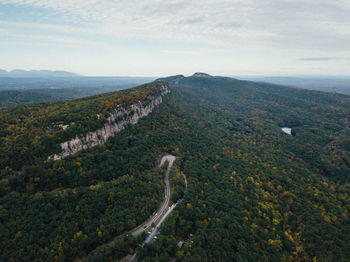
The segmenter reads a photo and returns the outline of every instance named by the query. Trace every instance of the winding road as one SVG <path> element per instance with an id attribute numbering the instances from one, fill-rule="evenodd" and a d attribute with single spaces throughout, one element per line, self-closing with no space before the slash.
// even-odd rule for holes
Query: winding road
<path id="1" fill-rule="evenodd" d="M 165 183 L 165 192 L 164 199 L 161 205 L 156 214 L 139 227 L 134 230 L 133 235 L 141 234 L 144 231 L 161 217 L 161 218 L 155 227 L 154 227 L 141 246 L 153 242 L 158 234 L 158 230 L 162 223 L 173 210 L 183 199 L 177 200 L 179 201 L 168 208 L 169 202 L 171 195 L 171 191 L 169 179 L 169 173 L 174 161 L 177 157 L 170 155 L 166 155 L 162 157 L 159 167 L 161 167 L 165 161 L 169 162 L 165 177 L 164 179 Z M 137 256 L 137 250 L 129 260 L 130 261 L 134 261 Z M 185 182 L 185 186 L 187 189 L 187 179 L 185 175 L 181 172 L 184 178 Z M 165 214 L 162 216 L 163 212 Z"/>
<path id="2" fill-rule="evenodd" d="M 163 166 L 166 161 L 168 162 L 168 166 L 165 174 L 164 181 L 165 186 L 164 197 L 163 201 L 157 211 L 147 220 L 142 224 L 131 230 L 130 232 L 134 237 L 141 234 L 159 220 L 159 221 L 148 237 L 146 239 L 142 245 L 146 243 L 150 243 L 158 233 L 158 228 L 166 218 L 172 211 L 181 200 L 169 207 L 168 208 L 171 196 L 171 191 L 169 178 L 169 174 L 174 162 L 176 158 L 175 156 L 169 154 L 165 154 L 167 155 L 162 156 L 159 167 Z M 75 262 L 81 261 L 85 261 L 86 257 L 78 259 L 76 259 Z M 136 257 L 136 251 L 133 256 L 128 261 L 133 261 Z M 182 173 L 184 177 L 187 189 L 187 181 L 185 175 Z M 108 245 L 113 245 L 113 240 L 108 243 Z"/>
<path id="3" fill-rule="evenodd" d="M 165 184 L 164 199 L 157 211 L 145 222 L 136 228 L 132 230 L 131 229 L 131 234 L 134 236 L 141 234 L 155 223 L 163 214 L 167 212 L 167 210 L 171 196 L 171 191 L 169 179 L 169 173 L 173 164 L 174 160 L 175 162 L 176 157 L 168 154 L 162 157 L 159 166 L 160 168 L 167 161 L 169 162 L 166 172 L 164 180 Z"/>

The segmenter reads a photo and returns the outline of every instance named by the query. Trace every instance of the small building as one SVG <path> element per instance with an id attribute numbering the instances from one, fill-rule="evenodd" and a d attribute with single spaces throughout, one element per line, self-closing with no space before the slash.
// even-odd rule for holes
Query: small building
<path id="1" fill-rule="evenodd" d="M 179 241 L 177 247 L 178 245 L 179 250 L 180 249 L 183 247 L 184 243 L 184 241 Z"/>

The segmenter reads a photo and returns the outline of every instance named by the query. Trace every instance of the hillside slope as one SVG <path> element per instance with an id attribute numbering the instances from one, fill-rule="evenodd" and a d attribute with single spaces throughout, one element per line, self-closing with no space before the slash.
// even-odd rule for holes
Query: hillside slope
<path id="1" fill-rule="evenodd" d="M 55 159 L 75 153 L 83 149 L 99 144 L 103 144 L 110 135 L 105 135 L 103 141 L 96 135 L 102 135 L 102 133 L 94 133 L 101 129 L 106 129 L 107 125 L 119 124 L 118 130 L 113 131 L 109 128 L 109 132 L 117 132 L 129 123 L 135 124 L 139 118 L 144 116 L 151 112 L 153 108 L 162 102 L 162 97 L 169 92 L 168 84 L 159 82 L 157 83 L 145 85 L 130 89 L 112 93 L 108 93 L 72 101 L 61 102 L 52 104 L 37 104 L 4 109 L 0 110 L 0 157 L 0 169 L 20 170 L 24 164 L 39 162 L 53 155 Z M 62 144 L 76 139 L 77 143 L 72 142 L 68 145 L 62 146 Z M 147 114 L 138 115 L 146 107 Z"/>
<path id="2" fill-rule="evenodd" d="M 60 150 L 59 144 L 81 134 L 96 130 L 108 122 L 107 117 L 111 110 L 100 110 L 111 103 L 112 99 L 132 90 L 64 103 L 43 106 L 20 107 L 2 112 L 1 117 L 7 121 L 1 128 L 1 142 L 9 144 L 8 151 L 2 151 L 1 195 L 0 206 L 1 255 L 5 260 L 28 261 L 39 259 L 50 261 L 70 261 L 88 255 L 89 261 L 103 261 L 120 258 L 132 253 L 141 240 L 127 236 L 117 239 L 113 245 L 90 252 L 100 245 L 140 224 L 157 208 L 162 198 L 162 171 L 156 168 L 159 155 L 164 152 L 177 156 L 174 168 L 185 172 L 189 184 L 184 199 L 166 220 L 158 240 L 138 250 L 139 261 L 168 261 L 175 257 L 180 261 L 312 261 L 348 261 L 350 246 L 348 239 L 350 233 L 349 134 L 350 97 L 217 77 L 197 74 L 191 77 L 175 76 L 149 85 L 150 87 L 169 82 L 171 93 L 164 96 L 163 101 L 151 114 L 111 137 L 102 145 L 84 150 L 60 160 L 46 162 L 47 156 Z M 65 124 L 73 122 L 80 125 L 78 131 L 54 141 L 55 147 L 37 147 L 37 156 L 28 156 L 22 148 L 30 148 L 38 141 L 47 137 L 43 131 L 28 127 L 40 125 L 41 130 L 45 130 L 45 123 Z M 59 111 L 53 115 L 65 123 L 49 119 L 41 122 L 54 109 Z M 96 109 L 106 117 L 101 124 L 96 117 Z M 283 133 L 281 127 L 291 127 L 293 136 Z M 181 250 L 176 246 L 180 240 L 186 242 Z M 10 114 L 16 115 L 17 122 L 10 122 Z M 24 134 L 30 138 L 35 131 L 35 139 L 25 140 Z M 22 155 L 29 157 L 27 161 L 17 158 Z M 84 119 L 81 125 L 78 119 Z"/>

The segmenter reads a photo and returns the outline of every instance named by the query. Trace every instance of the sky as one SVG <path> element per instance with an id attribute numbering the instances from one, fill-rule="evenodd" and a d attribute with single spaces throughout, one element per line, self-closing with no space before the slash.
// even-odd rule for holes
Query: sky
<path id="1" fill-rule="evenodd" d="M 91 76 L 164 76 L 178 74 L 189 75 L 199 71 L 215 75 L 336 75 L 350 76 L 350 0 L 342 0 L 186 0 L 56 0 L 0 0 L 0 68 L 7 70 L 20 69 L 35 69 L 64 70 Z"/>

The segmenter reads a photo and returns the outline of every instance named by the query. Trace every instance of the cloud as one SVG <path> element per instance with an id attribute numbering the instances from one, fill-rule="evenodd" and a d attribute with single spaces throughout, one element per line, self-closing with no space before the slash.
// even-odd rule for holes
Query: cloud
<path id="1" fill-rule="evenodd" d="M 290 48 L 328 50 L 347 50 L 350 39 L 350 21 L 348 17 L 350 10 L 350 2 L 346 0 L 302 0 L 286 1 L 268 0 L 264 1 L 258 0 L 196 0 L 190 1 L 176 0 L 172 1 L 150 0 L 139 1 L 133 0 L 122 0 L 116 1 L 100 0 L 0 0 L 2 4 L 43 9 L 51 11 L 60 19 L 68 23 L 79 24 L 82 31 L 93 31 L 114 36 L 129 35 L 144 37 L 168 38 L 206 41 L 230 44 L 267 45 L 286 49 Z"/>
<path id="2" fill-rule="evenodd" d="M 167 54 L 182 55 L 186 56 L 189 55 L 198 55 L 199 53 L 195 51 L 185 50 L 162 50 L 159 52 Z"/>
<path id="3" fill-rule="evenodd" d="M 199 17 L 194 17 L 196 18 L 192 18 L 180 19 L 178 22 L 178 24 L 183 25 L 190 25 L 203 23 L 203 18 Z"/>
<path id="4" fill-rule="evenodd" d="M 306 57 L 298 59 L 301 61 L 315 62 L 314 61 L 318 62 L 319 61 L 335 61 L 339 60 L 337 61 L 346 61 L 350 60 L 349 58 L 335 57 Z"/>
<path id="5" fill-rule="evenodd" d="M 255 71 L 251 67 L 258 67 L 264 70 L 299 70 L 303 72 L 309 70 L 328 70 L 327 64 L 345 64 L 350 60 L 343 60 L 350 55 L 349 45 L 350 41 L 350 0 L 195 0 L 190 1 L 180 0 L 165 1 L 161 0 L 114 0 L 0 0 L 0 9 L 5 6 L 4 11 L 12 8 L 12 12 L 3 11 L 0 15 L 0 38 L 18 44 L 46 44 L 81 47 L 101 46 L 101 50 L 106 47 L 121 46 L 125 54 L 130 50 L 139 54 L 162 54 L 161 58 L 172 57 L 172 61 L 160 60 L 169 65 L 178 58 L 186 56 L 195 58 L 188 65 L 193 65 L 196 60 L 211 61 L 217 56 L 217 64 L 213 63 L 213 68 L 225 66 L 231 70 L 242 67 Z M 330 63 L 339 60 L 343 63 Z M 204 50 L 216 50 L 216 52 Z"/>
<path id="6" fill-rule="evenodd" d="M 301 58 L 298 60 L 305 61 L 325 61 L 338 60 L 342 60 L 341 58 L 335 57 L 304 57 L 306 58 Z"/>

